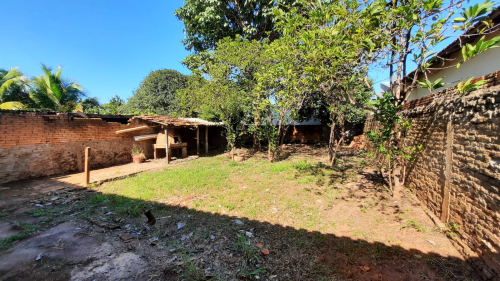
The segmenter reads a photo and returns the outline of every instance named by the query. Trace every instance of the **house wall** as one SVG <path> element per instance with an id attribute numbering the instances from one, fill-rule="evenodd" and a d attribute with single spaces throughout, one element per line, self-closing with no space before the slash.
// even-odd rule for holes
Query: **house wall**
<path id="1" fill-rule="evenodd" d="M 460 68 L 456 68 L 456 64 L 462 61 L 462 55 L 460 50 L 456 51 L 447 59 L 445 63 L 434 66 L 432 67 L 441 69 L 431 70 L 428 76 L 428 80 L 433 81 L 441 77 L 446 77 L 441 81 L 447 83 L 444 88 L 440 88 L 433 91 L 432 94 L 441 91 L 446 88 L 456 86 L 459 82 L 467 80 L 472 77 L 479 77 L 491 73 L 500 69 L 500 48 L 493 48 L 478 55 L 472 59 L 462 64 Z M 409 98 L 409 101 L 415 100 L 431 94 L 431 92 L 427 89 L 421 88 L 416 88 Z M 500 31 L 498 28 L 496 31 L 485 36 L 486 40 L 487 40 L 500 35 Z M 419 75 L 419 80 L 424 79 L 423 75 Z M 477 37 L 476 41 L 480 39 Z"/>
<path id="2" fill-rule="evenodd" d="M 480 78 L 491 81 L 483 89 L 462 95 L 458 94 L 455 88 L 450 88 L 404 105 L 401 115 L 413 122 L 406 139 L 410 146 L 423 144 L 423 152 L 417 156 L 416 160 L 407 167 L 405 185 L 438 217 L 445 223 L 454 223 L 459 225 L 458 236 L 453 239 L 454 244 L 473 265 L 477 269 L 490 279 L 500 277 L 500 71 Z M 378 124 L 370 117 L 365 124 L 364 132 L 376 129 Z"/>
<path id="3" fill-rule="evenodd" d="M 20 112 L 14 111 L 0 111 L 0 183 L 35 177 L 62 174 L 73 172 L 83 171 L 85 147 L 91 147 L 91 157 L 90 161 L 92 169 L 126 163 L 132 161 L 130 153 L 134 144 L 143 147 L 145 153 L 148 158 L 152 158 L 153 153 L 152 146 L 155 140 L 134 142 L 133 135 L 153 133 L 152 129 L 137 131 L 121 134 L 115 134 L 117 130 L 135 127 L 138 124 L 122 124 L 118 122 L 107 122 L 99 118 L 79 118 L 76 114 L 66 113 Z"/>

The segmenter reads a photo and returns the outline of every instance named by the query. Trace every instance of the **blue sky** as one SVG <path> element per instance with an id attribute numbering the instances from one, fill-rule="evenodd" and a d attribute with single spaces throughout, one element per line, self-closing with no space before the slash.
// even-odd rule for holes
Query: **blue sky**
<path id="1" fill-rule="evenodd" d="M 144 1 L 112 0 L 98 1 L 94 0 L 76 1 L 49 0 L 39 1 L 14 0 L 1 2 L 0 17 L 3 21 L 2 35 L 0 39 L 0 68 L 8 68 L 18 66 L 23 73 L 34 76 L 41 75 L 40 62 L 55 68 L 59 65 L 65 67 L 62 75 L 76 80 L 82 85 L 89 96 L 98 97 L 101 102 L 106 102 L 115 94 L 127 99 L 150 71 L 165 68 L 175 69 L 185 74 L 191 73 L 180 62 L 188 53 L 180 42 L 184 38 L 183 23 L 174 16 L 174 10 L 183 5 L 183 0 L 164 0 Z"/>

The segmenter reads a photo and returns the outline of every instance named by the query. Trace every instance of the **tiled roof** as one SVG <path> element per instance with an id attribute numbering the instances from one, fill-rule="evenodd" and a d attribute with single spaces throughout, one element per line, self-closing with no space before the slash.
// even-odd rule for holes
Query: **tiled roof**
<path id="1" fill-rule="evenodd" d="M 139 119 L 159 124 L 169 126 L 196 126 L 200 125 L 205 126 L 220 126 L 224 125 L 220 122 L 212 122 L 197 118 L 183 118 L 163 116 L 142 115 L 140 116 L 134 116 L 131 120 L 135 119 Z"/>

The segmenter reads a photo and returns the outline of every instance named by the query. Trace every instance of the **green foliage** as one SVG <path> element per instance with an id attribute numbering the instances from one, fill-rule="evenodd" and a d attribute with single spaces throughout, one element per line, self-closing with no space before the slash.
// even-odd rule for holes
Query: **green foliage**
<path id="1" fill-rule="evenodd" d="M 299 171 L 306 171 L 311 169 L 312 167 L 312 163 L 308 163 L 307 160 L 303 160 L 305 161 L 300 161 L 295 164 L 294 167 Z"/>
<path id="2" fill-rule="evenodd" d="M 259 249 L 251 244 L 250 240 L 247 237 L 244 233 L 243 233 L 238 236 L 238 238 L 236 242 L 231 249 L 237 252 L 243 257 L 245 265 L 246 264 L 255 264 L 259 262 L 259 259 L 257 255 Z"/>
<path id="3" fill-rule="evenodd" d="M 43 64 L 42 65 L 43 74 L 38 77 L 34 77 L 31 81 L 30 86 L 30 97 L 36 104 L 37 108 L 45 110 L 49 110 L 66 112 L 70 112 L 78 109 L 78 100 L 84 95 L 82 87 L 74 81 L 72 81 L 65 79 L 61 76 L 63 69 L 59 66 L 55 72 L 50 68 Z"/>
<path id="4" fill-rule="evenodd" d="M 463 62 L 456 65 L 458 69 L 460 67 L 462 63 L 467 61 L 481 53 L 490 49 L 496 48 L 499 47 L 500 41 L 500 36 L 495 37 L 489 40 L 484 41 L 485 37 L 483 36 L 482 38 L 477 41 L 474 45 L 472 45 L 468 43 L 464 46 L 463 45 L 462 49 Z"/>
<path id="5" fill-rule="evenodd" d="M 15 101 L 13 102 L 5 102 L 1 104 L 0 105 L 0 109 L 9 110 L 22 110 L 26 109 L 26 107 L 23 103 Z"/>
<path id="6" fill-rule="evenodd" d="M 101 107 L 102 111 L 99 113 L 104 114 L 116 114 L 121 113 L 119 109 L 120 107 L 125 105 L 125 101 L 122 99 L 117 95 L 116 95 L 110 99 L 108 103 L 103 104 Z"/>
<path id="7" fill-rule="evenodd" d="M 415 219 L 410 219 L 401 226 L 401 229 L 407 228 L 411 228 L 410 227 L 415 229 L 419 232 L 427 232 L 427 229 L 419 224 Z"/>
<path id="8" fill-rule="evenodd" d="M 22 230 L 19 234 L 16 234 L 0 240 L 0 249 L 3 250 L 7 249 L 12 246 L 12 244 L 20 240 L 24 239 L 28 237 L 37 230 L 37 228 L 34 224 L 30 223 L 22 223 L 18 226 L 20 226 Z"/>
<path id="9" fill-rule="evenodd" d="M 220 42 L 217 52 L 210 52 L 210 58 L 189 63 L 194 74 L 188 82 L 187 87 L 178 91 L 177 96 L 181 106 L 186 112 L 185 114 L 198 116 L 223 123 L 226 129 L 226 137 L 230 148 L 234 148 L 237 138 L 241 135 L 245 123 L 249 120 L 254 94 L 253 68 L 259 64 L 259 44 L 243 40 L 231 40 L 227 39 Z"/>
<path id="10" fill-rule="evenodd" d="M 144 159 L 146 158 L 144 154 L 144 152 L 142 148 L 143 147 L 140 147 L 135 144 L 134 144 L 132 149 L 131 150 L 131 155 L 134 156 L 139 156 L 143 158 Z"/>
<path id="11" fill-rule="evenodd" d="M 427 79 L 424 79 L 424 81 L 418 81 L 418 85 L 419 84 L 421 88 L 425 88 L 432 92 L 434 90 L 442 87 L 445 86 L 446 83 L 440 82 L 446 77 L 441 77 L 432 82 Z"/>
<path id="12" fill-rule="evenodd" d="M 374 104 L 377 110 L 373 117 L 380 123 L 380 128 L 375 131 L 370 131 L 366 133 L 367 137 L 374 144 L 374 156 L 379 156 L 379 165 L 387 170 L 391 191 L 394 191 L 393 184 L 400 174 L 395 171 L 399 171 L 404 165 L 406 161 L 413 161 L 414 155 L 422 150 L 422 145 L 411 146 L 407 146 L 405 141 L 406 133 L 411 127 L 411 122 L 403 119 L 398 113 L 402 106 L 394 104 L 393 98 L 389 93 L 385 93 L 382 98 L 377 99 Z"/>
<path id="13" fill-rule="evenodd" d="M 457 84 L 457 89 L 458 93 L 463 94 L 480 89 L 480 87 L 484 84 L 488 82 L 488 80 L 480 80 L 473 83 L 472 80 L 475 78 L 473 77 L 472 77 L 465 82 L 459 82 L 458 86 Z"/>
<path id="14" fill-rule="evenodd" d="M 455 29 L 462 30 L 467 30 L 471 27 L 477 22 L 485 20 L 487 13 L 491 11 L 496 4 L 496 3 L 489 0 L 481 3 L 477 3 L 471 7 L 463 8 L 463 12 L 460 12 L 461 17 L 455 18 L 452 22 L 461 24 L 454 26 Z M 488 23 L 487 24 L 488 27 Z"/>
<path id="15" fill-rule="evenodd" d="M 111 100 L 109 105 L 104 109 L 111 113 L 116 111 L 125 114 L 150 114 L 174 116 L 179 115 L 179 105 L 174 94 L 179 90 L 187 86 L 188 77 L 175 70 L 167 69 L 163 69 L 150 72 L 150 73 L 141 83 L 138 89 L 134 92 L 133 96 L 129 98 L 125 105 L 121 99 Z"/>
<path id="16" fill-rule="evenodd" d="M 10 101 L 22 101 L 23 95 L 25 100 L 26 98 L 25 89 L 25 85 L 28 79 L 19 71 L 17 67 L 12 68 L 8 71 L 0 69 L 0 103 Z"/>
<path id="17" fill-rule="evenodd" d="M 275 28 L 276 16 L 272 13 L 278 6 L 299 5 L 300 1 L 290 0 L 281 1 L 255 0 L 238 1 L 230 0 L 222 0 L 218 1 L 208 0 L 186 0 L 181 8 L 176 10 L 175 14 L 185 25 L 184 29 L 186 36 L 183 42 L 187 49 L 199 52 L 215 48 L 218 42 L 225 38 L 247 38 L 250 40 L 260 40 L 264 38 L 276 38 L 280 35 Z"/>
<path id="18" fill-rule="evenodd" d="M 85 98 L 80 104 L 84 113 L 93 113 L 98 114 L 100 111 L 100 106 L 101 106 L 96 97 L 91 98 L 89 97 L 90 98 Z"/>
<path id="19" fill-rule="evenodd" d="M 35 106 L 35 105 L 29 94 L 28 87 L 29 79 L 15 67 L 16 68 L 12 68 L 8 71 L 0 69 L 0 109 L 23 110 Z"/>

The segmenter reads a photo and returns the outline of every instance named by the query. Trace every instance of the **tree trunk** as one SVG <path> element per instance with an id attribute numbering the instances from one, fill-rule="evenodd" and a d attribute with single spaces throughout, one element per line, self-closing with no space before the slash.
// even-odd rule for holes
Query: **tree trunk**
<path id="1" fill-rule="evenodd" d="M 254 132 L 253 133 L 253 149 L 256 151 L 261 151 L 261 149 L 262 149 L 260 140 L 258 136 L 260 128 L 260 115 L 257 113 L 254 117 L 254 126 L 256 127 Z"/>
<path id="2" fill-rule="evenodd" d="M 335 119 L 336 111 L 333 111 L 331 116 L 332 122 L 331 131 L 330 133 L 328 155 L 329 162 L 327 163 L 331 166 L 333 166 L 335 159 L 334 153 L 335 139 L 335 126 L 336 128 Z"/>
<path id="3" fill-rule="evenodd" d="M 343 143 L 345 135 L 344 124 L 345 126 L 344 120 L 342 120 L 341 127 L 341 137 L 337 143 L 336 144 L 335 149 L 331 158 L 329 158 L 331 163 L 330 165 L 333 165 L 335 162 L 337 153 L 341 144 Z"/>
<path id="4" fill-rule="evenodd" d="M 235 148 L 235 144 L 233 143 L 231 143 L 231 150 L 230 154 L 231 152 L 231 158 L 233 162 L 234 160 Z"/>
<path id="5" fill-rule="evenodd" d="M 393 190 L 393 198 L 396 199 L 400 199 L 401 197 L 401 192 L 403 188 L 403 186 L 401 182 L 401 175 L 402 171 L 401 166 L 397 165 L 396 166 L 393 170 L 394 187 Z"/>
<path id="6" fill-rule="evenodd" d="M 268 160 L 271 162 L 273 162 L 275 157 L 275 153 L 273 149 L 272 151 L 272 146 L 273 145 L 269 144 L 268 153 Z"/>

